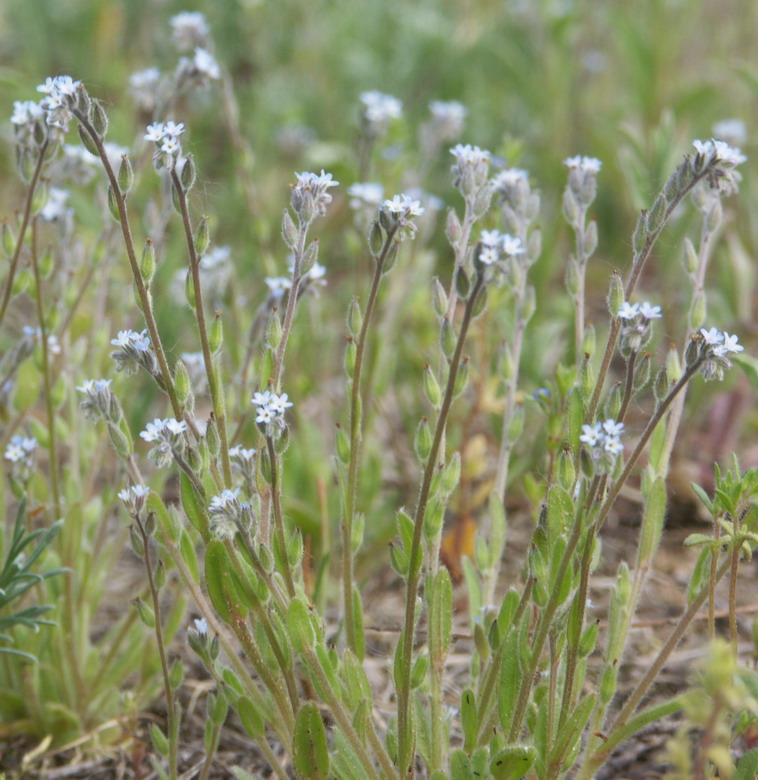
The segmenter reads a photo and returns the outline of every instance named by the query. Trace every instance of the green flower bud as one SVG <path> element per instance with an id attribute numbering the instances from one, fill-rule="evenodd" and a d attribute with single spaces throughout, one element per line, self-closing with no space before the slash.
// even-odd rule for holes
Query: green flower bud
<path id="1" fill-rule="evenodd" d="M 582 352 L 591 356 L 594 354 L 596 347 L 596 333 L 594 325 L 591 323 L 585 327 L 582 345 Z"/>
<path id="2" fill-rule="evenodd" d="M 16 247 L 16 238 L 12 228 L 8 220 L 4 219 L 2 223 L 0 240 L 0 244 L 5 255 L 9 257 L 14 254 Z"/>
<path id="3" fill-rule="evenodd" d="M 448 464 L 443 468 L 441 480 L 441 488 L 444 494 L 450 494 L 456 487 L 460 478 L 461 468 L 461 458 L 460 453 L 456 451 L 453 454 Z"/>
<path id="4" fill-rule="evenodd" d="M 101 104 L 98 100 L 92 99 L 89 106 L 89 119 L 92 126 L 99 138 L 103 139 L 107 133 L 108 127 L 108 118 Z"/>
<path id="5" fill-rule="evenodd" d="M 375 259 L 380 254 L 384 241 L 382 229 L 378 221 L 374 221 L 370 229 L 368 236 L 368 244 L 370 250 Z"/>
<path id="6" fill-rule="evenodd" d="M 126 154 L 122 156 L 117 179 L 120 192 L 125 199 L 132 187 L 134 182 L 134 172 L 129 158 Z"/>
<path id="7" fill-rule="evenodd" d="M 118 202 L 117 198 L 112 187 L 109 185 L 107 198 L 108 206 L 109 210 L 112 216 L 116 221 L 120 221 L 120 214 Z"/>
<path id="8" fill-rule="evenodd" d="M 354 375 L 356 360 L 357 350 L 353 337 L 348 337 L 345 352 L 344 365 L 345 371 L 349 379 L 352 379 Z"/>
<path id="9" fill-rule="evenodd" d="M 654 395 L 657 401 L 660 402 L 667 396 L 670 386 L 667 369 L 664 366 L 658 373 L 654 382 Z"/>
<path id="10" fill-rule="evenodd" d="M 436 276 L 433 280 L 433 308 L 438 317 L 443 317 L 446 315 L 448 306 L 448 297 L 441 283 Z"/>
<path id="11" fill-rule="evenodd" d="M 558 476 L 559 484 L 566 490 L 571 490 L 575 480 L 576 474 L 572 455 L 570 449 L 563 449 L 559 455 L 558 466 Z"/>
<path id="12" fill-rule="evenodd" d="M 572 256 L 568 262 L 564 281 L 567 290 L 572 297 L 576 298 L 579 292 L 581 280 L 579 265 L 576 259 Z"/>
<path id="13" fill-rule="evenodd" d="M 286 208 L 283 213 L 281 229 L 284 242 L 290 249 L 294 249 L 297 243 L 298 236 L 298 232 L 294 222 L 288 210 Z"/>
<path id="14" fill-rule="evenodd" d="M 215 355 L 220 351 L 223 344 L 223 327 L 221 317 L 219 312 L 217 312 L 214 321 L 211 326 L 209 340 L 209 345 L 211 353 Z"/>
<path id="15" fill-rule="evenodd" d="M 659 194 L 654 203 L 647 217 L 647 229 L 649 233 L 654 233 L 660 230 L 663 226 L 666 215 L 666 211 L 668 204 L 666 199 L 663 194 Z"/>
<path id="16" fill-rule="evenodd" d="M 268 321 L 266 332 L 266 343 L 272 351 L 275 351 L 279 345 L 281 341 L 283 333 L 282 326 L 276 306 L 272 311 Z"/>
<path id="17" fill-rule="evenodd" d="M 166 579 L 166 569 L 164 565 L 162 560 L 159 560 L 155 568 L 154 573 L 154 581 L 157 589 L 159 590 L 165 585 Z"/>
<path id="18" fill-rule="evenodd" d="M 469 360 L 468 356 L 463 356 L 455 379 L 453 391 L 453 397 L 456 398 L 464 391 L 468 383 L 469 373 Z"/>
<path id="19" fill-rule="evenodd" d="M 422 463 L 426 462 L 431 452 L 433 441 L 431 429 L 427 417 L 422 417 L 417 428 L 415 440 L 415 449 L 417 456 Z"/>
<path id="20" fill-rule="evenodd" d="M 196 309 L 196 302 L 194 284 L 191 272 L 188 270 L 185 276 L 185 297 L 190 307 L 194 310 Z"/>
<path id="21" fill-rule="evenodd" d="M 156 268 L 156 261 L 154 245 L 151 239 L 147 238 L 143 251 L 140 266 L 140 271 L 142 278 L 147 285 L 150 284 L 154 276 Z"/>
<path id="22" fill-rule="evenodd" d="M 632 239 L 633 248 L 635 255 L 639 255 L 644 248 L 648 233 L 647 226 L 647 211 L 643 210 L 638 218 L 633 234 Z"/>
<path id="23" fill-rule="evenodd" d="M 202 256 L 208 249 L 210 242 L 208 220 L 207 216 L 203 216 L 197 226 L 194 239 L 195 250 L 198 257 Z"/>
<path id="24" fill-rule="evenodd" d="M 347 316 L 347 325 L 349 333 L 356 339 L 360 333 L 363 323 L 363 316 L 357 298 L 353 298 L 349 304 Z"/>
<path id="25" fill-rule="evenodd" d="M 442 323 L 440 337 L 440 345 L 443 353 L 449 360 L 454 353 L 457 340 L 457 336 L 453 325 L 445 318 Z"/>
<path id="26" fill-rule="evenodd" d="M 625 300 L 625 294 L 623 282 L 619 273 L 614 271 L 611 278 L 610 287 L 607 301 L 610 314 L 612 318 L 616 318 L 621 307 Z"/>
<path id="27" fill-rule="evenodd" d="M 181 171 L 180 178 L 182 187 L 186 194 L 193 186 L 196 179 L 196 167 L 194 161 L 194 157 L 192 154 L 188 154 L 185 159 L 185 161 Z"/>
<path id="28" fill-rule="evenodd" d="M 317 238 L 309 244 L 304 253 L 303 256 L 300 269 L 301 276 L 306 276 L 314 266 L 318 258 L 319 242 Z"/>
<path id="29" fill-rule="evenodd" d="M 212 413 L 207 425 L 205 435 L 205 440 L 210 454 L 214 459 L 219 457 L 221 447 L 221 442 L 217 423 L 214 415 Z"/>
<path id="30" fill-rule="evenodd" d="M 454 247 L 460 241 L 462 234 L 462 227 L 459 218 L 453 209 L 450 209 L 447 214 L 446 227 L 445 234 L 450 244 Z"/>
<path id="31" fill-rule="evenodd" d="M 683 251 L 683 265 L 688 275 L 692 276 L 696 274 L 699 263 L 699 259 L 698 254 L 692 242 L 689 237 L 685 237 Z"/>
<path id="32" fill-rule="evenodd" d="M 704 292 L 700 290 L 694 297 L 691 304 L 689 312 L 689 329 L 696 332 L 704 324 L 706 317 L 706 297 Z"/>
<path id="33" fill-rule="evenodd" d="M 139 618 L 148 628 L 155 628 L 155 616 L 153 610 L 144 602 L 137 597 L 132 603 L 137 611 Z"/>
<path id="34" fill-rule="evenodd" d="M 99 158 L 99 152 L 97 146 L 88 131 L 84 127 L 80 125 L 78 129 L 80 139 L 88 152 Z"/>
<path id="35" fill-rule="evenodd" d="M 587 226 L 584 239 L 584 253 L 585 259 L 590 257 L 596 251 L 598 243 L 598 231 L 596 222 L 593 218 Z"/>
<path id="36" fill-rule="evenodd" d="M 436 377 L 428 363 L 424 367 L 423 385 L 426 397 L 432 407 L 436 409 L 440 408 L 442 397 L 441 391 Z"/>
<path id="37" fill-rule="evenodd" d="M 351 450 L 350 443 L 347 433 L 343 430 L 341 426 L 337 425 L 336 430 L 336 446 L 337 454 L 341 462 L 346 465 L 349 463 Z"/>

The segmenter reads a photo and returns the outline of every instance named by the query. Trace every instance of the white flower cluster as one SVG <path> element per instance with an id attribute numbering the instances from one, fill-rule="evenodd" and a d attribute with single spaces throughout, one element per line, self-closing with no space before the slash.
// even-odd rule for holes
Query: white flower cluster
<path id="1" fill-rule="evenodd" d="M 142 111 L 151 112 L 155 109 L 157 102 L 157 95 L 161 77 L 159 69 L 155 67 L 152 67 L 130 74 L 129 81 L 128 91 L 137 105 Z"/>
<path id="2" fill-rule="evenodd" d="M 652 320 L 662 318 L 661 307 L 646 301 L 642 303 L 624 301 L 620 307 L 617 316 L 623 321 L 623 325 L 620 336 L 620 348 L 623 355 L 628 358 L 632 352 L 636 353 L 648 344 L 652 336 Z"/>
<path id="3" fill-rule="evenodd" d="M 176 76 L 177 88 L 189 86 L 207 86 L 210 80 L 219 80 L 221 76 L 221 69 L 217 60 L 206 48 L 196 47 L 193 58 L 182 58 L 179 63 Z"/>
<path id="4" fill-rule="evenodd" d="M 379 206 L 384 197 L 384 187 L 379 183 L 365 182 L 367 183 L 355 183 L 348 188 L 347 193 L 350 197 L 349 205 L 352 209 L 357 210 L 362 209 L 368 206 L 373 209 Z"/>
<path id="5" fill-rule="evenodd" d="M 422 216 L 425 210 L 421 205 L 420 200 L 415 200 L 406 194 L 395 194 L 392 199 L 385 200 L 382 205 L 382 209 L 391 214 L 404 217 L 415 217 Z"/>
<path id="6" fill-rule="evenodd" d="M 380 224 L 389 232 L 393 232 L 398 240 L 402 240 L 406 238 L 414 239 L 418 228 L 413 218 L 422 216 L 425 210 L 420 201 L 413 198 L 406 194 L 397 194 L 391 199 L 384 200 L 380 208 Z"/>
<path id="7" fill-rule="evenodd" d="M 204 15 L 200 12 L 193 12 L 185 11 L 177 14 L 170 19 L 173 42 L 179 51 L 186 51 L 198 46 L 206 44 L 210 35 L 210 28 Z"/>
<path id="8" fill-rule="evenodd" d="M 394 96 L 377 91 L 365 91 L 360 94 L 360 99 L 363 106 L 362 116 L 366 124 L 369 134 L 373 136 L 380 136 L 385 132 L 390 122 L 402 117 L 402 102 Z"/>
<path id="9" fill-rule="evenodd" d="M 20 435 L 14 435 L 7 446 L 4 455 L 5 458 L 15 464 L 25 462 L 30 462 L 34 451 L 38 445 L 37 440 L 33 437 L 27 437 Z"/>
<path id="10" fill-rule="evenodd" d="M 185 130 L 184 123 L 176 123 L 171 120 L 164 123 L 156 122 L 148 125 L 143 138 L 148 141 L 154 142 L 157 146 L 156 155 L 160 155 L 157 160 L 170 170 L 181 153 L 182 149 L 179 137 Z"/>
<path id="11" fill-rule="evenodd" d="M 142 484 L 138 484 L 128 488 L 123 489 L 117 494 L 119 499 L 123 502 L 132 515 L 137 515 L 143 510 L 146 500 L 150 493 L 150 488 Z"/>
<path id="12" fill-rule="evenodd" d="M 82 83 L 66 75 L 47 78 L 44 84 L 38 86 L 37 91 L 46 95 L 40 103 L 40 107 L 45 110 L 47 124 L 61 129 L 65 131 L 68 129 L 68 123 L 72 117 L 71 110 L 76 105 L 77 93 Z"/>
<path id="13" fill-rule="evenodd" d="M 33 101 L 14 101 L 14 109 L 11 118 L 15 134 L 16 140 L 20 147 L 31 147 L 35 142 L 35 128 L 38 122 L 44 121 L 46 113 L 43 107 L 39 104 Z"/>
<path id="14" fill-rule="evenodd" d="M 587 446 L 591 459 L 600 473 L 607 473 L 612 470 L 619 455 L 623 453 L 623 444 L 620 437 L 624 431 L 624 424 L 609 418 L 604 423 L 597 422 L 593 425 L 586 424 L 582 425 L 582 432 L 578 440 Z"/>
<path id="15" fill-rule="evenodd" d="M 267 277 L 263 280 L 269 289 L 271 299 L 279 299 L 292 288 L 292 280 L 291 276 L 294 272 L 294 263 L 288 266 L 290 277 Z M 301 277 L 301 285 L 300 290 L 308 289 L 312 286 L 325 286 L 327 283 L 325 278 L 326 272 L 326 267 L 316 262 L 309 270 L 306 274 Z"/>
<path id="16" fill-rule="evenodd" d="M 431 129 L 439 143 L 451 142 L 460 136 L 464 128 L 467 111 L 466 107 L 458 101 L 433 101 L 428 105 L 432 116 Z"/>
<path id="17" fill-rule="evenodd" d="M 121 407 L 110 389 L 111 379 L 90 379 L 84 381 L 82 385 L 75 387 L 78 391 L 83 393 L 85 397 L 80 406 L 84 413 L 86 419 L 93 421 L 101 419 L 117 423 L 121 420 Z"/>
<path id="18" fill-rule="evenodd" d="M 653 306 L 650 302 L 636 303 L 632 303 L 625 301 L 619 309 L 618 317 L 625 320 L 634 320 L 640 317 L 646 320 L 656 319 L 662 317 L 661 311 L 661 307 L 657 305 Z"/>
<path id="19" fill-rule="evenodd" d="M 719 140 L 711 139 L 706 141 L 696 140 L 692 142 L 698 155 L 704 158 L 706 164 L 715 163 L 724 165 L 728 167 L 733 167 L 745 162 L 747 158 L 740 149 L 731 147 L 725 142 Z"/>
<path id="20" fill-rule="evenodd" d="M 476 146 L 458 144 L 449 151 L 454 156 L 455 161 L 451 169 L 454 177 L 454 186 L 458 188 L 464 197 L 475 197 L 487 183 L 491 153 Z"/>
<path id="21" fill-rule="evenodd" d="M 302 224 L 310 224 L 315 217 L 326 215 L 327 207 L 332 201 L 332 197 L 328 189 L 339 185 L 339 182 L 333 180 L 331 173 L 325 173 L 323 168 L 320 175 L 310 172 L 296 173 L 296 183 L 292 189 L 291 200 L 292 207 Z"/>
<path id="22" fill-rule="evenodd" d="M 244 476 L 248 476 L 254 468 L 255 458 L 257 454 L 257 450 L 250 448 L 245 448 L 241 445 L 236 445 L 228 450 L 232 466 L 237 468 Z"/>
<path id="23" fill-rule="evenodd" d="M 293 403 L 288 401 L 288 397 L 287 393 L 277 394 L 265 389 L 262 393 L 258 392 L 254 393 L 251 403 L 257 407 L 256 423 L 264 427 L 268 436 L 275 430 L 270 426 L 277 425 L 281 430 L 284 426 L 283 418 L 287 408 L 293 407 Z"/>
<path id="24" fill-rule="evenodd" d="M 728 358 L 728 354 L 737 354 L 743 351 L 744 347 L 738 343 L 737 335 L 730 335 L 726 332 L 720 332 L 714 326 L 709 329 L 701 328 L 700 333 L 702 338 L 701 355 L 703 359 L 702 373 L 706 381 L 723 379 L 724 371 L 732 366 L 731 362 Z"/>
<path id="25" fill-rule="evenodd" d="M 254 519 L 252 508 L 250 504 L 239 500 L 240 488 L 225 489 L 218 495 L 211 498 L 209 509 L 209 513 L 211 517 L 211 531 L 218 537 L 222 539 L 233 539 L 240 526 L 250 528 Z"/>
<path id="26" fill-rule="evenodd" d="M 602 166 L 602 162 L 596 158 L 578 155 L 564 160 L 564 164 L 571 170 L 575 170 L 583 174 L 597 175 L 600 171 Z"/>
<path id="27" fill-rule="evenodd" d="M 156 417 L 152 423 L 147 423 L 145 430 L 140 432 L 140 436 L 144 441 L 155 444 L 147 456 L 155 461 L 157 466 L 166 466 L 171 462 L 174 452 L 182 456 L 185 445 L 184 435 L 188 429 L 187 424 L 184 420 L 178 421 L 174 418 L 161 419 Z"/>
<path id="28" fill-rule="evenodd" d="M 23 326 L 22 330 L 26 338 L 33 342 L 40 342 L 42 333 L 40 327 Z M 56 336 L 53 333 L 47 336 L 47 344 L 49 353 L 56 355 L 61 353 L 61 347 Z"/>
<path id="29" fill-rule="evenodd" d="M 496 264 L 502 259 L 504 254 L 508 257 L 515 257 L 523 254 L 527 251 L 519 238 L 506 234 L 502 234 L 497 230 L 482 230 L 480 237 L 480 246 L 477 258 L 480 262 L 487 266 Z"/>
<path id="30" fill-rule="evenodd" d="M 111 345 L 118 347 L 109 356 L 116 361 L 116 371 L 123 371 L 128 375 L 135 373 L 140 365 L 152 375 L 156 375 L 158 369 L 156 357 L 152 349 L 147 330 L 140 332 L 129 330 L 123 330 L 118 332 L 117 338 L 111 340 Z"/>

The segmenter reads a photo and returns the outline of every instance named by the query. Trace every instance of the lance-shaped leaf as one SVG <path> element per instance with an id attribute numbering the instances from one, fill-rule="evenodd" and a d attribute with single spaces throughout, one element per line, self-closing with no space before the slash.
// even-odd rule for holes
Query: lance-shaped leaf
<path id="1" fill-rule="evenodd" d="M 330 760 L 324 725 L 317 705 L 313 701 L 303 704 L 297 714 L 293 739 L 293 762 L 296 770 L 301 777 L 310 780 L 325 780 L 329 772 Z"/>
<path id="2" fill-rule="evenodd" d="M 518 780 L 526 775 L 536 757 L 536 750 L 531 746 L 520 746 L 516 745 L 503 748 L 493 757 L 490 763 L 490 770 L 494 780 Z"/>

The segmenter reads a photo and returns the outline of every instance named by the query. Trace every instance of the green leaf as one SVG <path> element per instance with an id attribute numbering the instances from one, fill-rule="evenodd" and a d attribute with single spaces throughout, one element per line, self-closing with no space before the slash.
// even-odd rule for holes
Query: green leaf
<path id="1" fill-rule="evenodd" d="M 735 774 L 732 776 L 732 780 L 754 780 L 758 775 L 758 748 L 753 748 L 745 753 L 739 760 L 737 765 Z"/>
<path id="2" fill-rule="evenodd" d="M 179 534 L 179 530 L 174 523 L 167 509 L 160 496 L 155 491 L 151 491 L 148 496 L 146 504 L 148 511 L 153 512 L 157 520 L 159 527 L 164 538 L 176 542 Z"/>
<path id="3" fill-rule="evenodd" d="M 493 757 L 490 763 L 490 770 L 495 780 L 518 780 L 526 775 L 536 758 L 536 752 L 533 746 L 521 746 L 515 745 L 503 748 Z"/>
<path id="4" fill-rule="evenodd" d="M 491 491 L 489 498 L 489 511 L 491 522 L 490 547 L 490 567 L 497 565 L 501 558 L 505 548 L 507 528 L 507 519 L 504 505 L 501 496 L 495 491 Z"/>
<path id="5" fill-rule="evenodd" d="M 192 540 L 186 530 L 182 530 L 179 545 L 180 553 L 183 560 L 190 572 L 195 582 L 199 582 L 199 570 L 196 552 Z"/>
<path id="6" fill-rule="evenodd" d="M 311 780 L 325 780 L 329 772 L 329 755 L 325 729 L 318 707 L 315 702 L 306 702 L 299 710 L 296 717 L 293 741 L 293 762 L 296 770 L 301 777 Z"/>
<path id="7" fill-rule="evenodd" d="M 181 471 L 180 476 L 180 490 L 182 505 L 185 513 L 189 521 L 201 535 L 206 544 L 210 541 L 211 536 L 205 511 L 198 500 L 193 485 L 185 473 Z"/>
<path id="8" fill-rule="evenodd" d="M 456 749 L 452 751 L 450 758 L 450 767 L 452 780 L 473 780 L 470 767 L 470 761 L 468 756 L 462 749 Z"/>
<path id="9" fill-rule="evenodd" d="M 709 513 L 713 514 L 714 510 L 712 502 L 705 490 L 699 485 L 693 482 L 692 481 L 691 486 L 693 490 L 707 509 L 708 509 Z"/>
<path id="10" fill-rule="evenodd" d="M 352 600 L 353 622 L 355 633 L 355 651 L 359 659 L 365 658 L 365 639 L 363 627 L 363 610 L 360 593 L 357 587 L 353 584 L 352 595 Z"/>
<path id="11" fill-rule="evenodd" d="M 562 487 L 558 485 L 553 485 L 550 489 L 548 495 L 548 526 L 551 542 L 566 533 L 573 523 L 574 515 L 574 503 L 567 491 Z"/>
<path id="12" fill-rule="evenodd" d="M 447 568 L 443 567 L 438 570 L 434 580 L 429 618 L 429 648 L 432 666 L 439 668 L 444 664 L 444 660 L 448 653 L 452 632 L 452 584 Z"/>
<path id="13" fill-rule="evenodd" d="M 315 631 L 311 621 L 310 615 L 307 607 L 301 599 L 297 598 L 293 598 L 288 608 L 287 617 L 288 628 L 291 641 L 295 651 L 301 654 L 305 652 L 306 648 L 313 648 L 316 640 Z"/>
<path id="14" fill-rule="evenodd" d="M 568 718 L 558 733 L 555 744 L 549 759 L 551 765 L 559 767 L 577 743 L 590 717 L 597 698 L 596 694 L 592 693 L 583 698 Z"/>
<path id="15" fill-rule="evenodd" d="M 222 542 L 217 539 L 208 544 L 205 557 L 205 571 L 206 587 L 212 603 L 216 611 L 223 620 L 228 623 L 232 621 L 232 615 L 227 598 L 224 581 L 228 560 L 226 551 Z"/>
<path id="16" fill-rule="evenodd" d="M 662 477 L 658 477 L 653 483 L 648 494 L 642 524 L 637 561 L 638 568 L 650 562 L 655 554 L 661 537 L 666 510 L 667 496 L 665 482 Z"/>
<path id="17" fill-rule="evenodd" d="M 462 728 L 464 739 L 464 749 L 468 754 L 476 747 L 479 725 L 478 714 L 475 695 L 471 688 L 468 688 L 463 691 L 461 698 L 461 708 L 460 706 Z"/>
<path id="18" fill-rule="evenodd" d="M 579 438 L 585 419 L 585 413 L 584 404 L 579 388 L 575 387 L 569 392 L 568 407 L 569 437 L 569 441 L 573 451 L 577 452 L 580 446 Z"/>
<path id="19" fill-rule="evenodd" d="M 461 564 L 466 584 L 469 601 L 469 609 L 472 625 L 476 619 L 480 616 L 483 599 L 482 590 L 478 574 L 471 560 L 466 555 L 461 559 Z"/>
<path id="20" fill-rule="evenodd" d="M 256 708 L 252 700 L 245 696 L 241 696 L 237 701 L 234 706 L 247 733 L 254 739 L 258 739 L 263 736 L 265 727 L 264 720 Z"/>

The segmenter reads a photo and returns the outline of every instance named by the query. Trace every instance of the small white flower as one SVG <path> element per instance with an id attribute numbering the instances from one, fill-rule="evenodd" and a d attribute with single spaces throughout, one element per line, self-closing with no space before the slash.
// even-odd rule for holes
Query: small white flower
<path id="1" fill-rule="evenodd" d="M 147 126 L 146 132 L 143 137 L 146 140 L 158 143 L 162 140 L 165 134 L 165 128 L 163 123 L 156 122 Z"/>
<path id="2" fill-rule="evenodd" d="M 624 422 L 617 422 L 609 417 L 602 425 L 603 430 L 608 437 L 618 437 L 624 432 Z"/>
<path id="3" fill-rule="evenodd" d="M 162 143 L 161 147 L 161 151 L 168 155 L 174 156 L 179 154 L 181 150 L 181 146 L 175 139 L 171 137 L 167 137 Z"/>
<path id="4" fill-rule="evenodd" d="M 637 303 L 632 304 L 626 300 L 619 308 L 618 317 L 622 319 L 630 320 L 636 318 L 640 312 L 640 305 Z"/>
<path id="5" fill-rule="evenodd" d="M 528 172 L 524 170 L 516 168 L 511 168 L 500 171 L 493 177 L 492 182 L 496 189 L 515 186 L 523 182 L 528 184 Z"/>
<path id="6" fill-rule="evenodd" d="M 522 243 L 520 238 L 511 236 L 507 234 L 503 236 L 503 251 L 510 256 L 515 256 L 523 254 L 527 251 L 526 250 Z"/>
<path id="7" fill-rule="evenodd" d="M 480 237 L 480 242 L 485 246 L 495 248 L 501 241 L 503 237 L 498 230 L 482 230 Z"/>
<path id="8" fill-rule="evenodd" d="M 164 131 L 164 134 L 176 139 L 185 131 L 185 127 L 184 123 L 176 123 L 172 120 L 168 120 L 163 127 Z"/>
<path id="9" fill-rule="evenodd" d="M 269 409 L 276 414 L 284 414 L 287 408 L 291 408 L 294 404 L 288 401 L 288 393 L 283 393 L 279 395 L 272 394 L 268 405 Z"/>
<path id="10" fill-rule="evenodd" d="M 712 327 L 708 330 L 701 328 L 700 331 L 706 345 L 713 346 L 723 343 L 724 338 L 723 334 L 714 327 Z"/>
<path id="11" fill-rule="evenodd" d="M 265 406 L 260 406 L 257 413 L 256 419 L 256 423 L 260 423 L 267 424 L 273 421 L 275 414 L 269 407 Z"/>
<path id="12" fill-rule="evenodd" d="M 140 437 L 147 442 L 152 442 L 162 439 L 161 434 L 165 426 L 164 420 L 156 417 L 152 423 L 147 423 L 145 430 L 140 433 Z"/>
<path id="13" fill-rule="evenodd" d="M 657 305 L 653 305 L 646 301 L 640 305 L 639 312 L 646 320 L 656 319 L 657 318 L 662 318 L 661 307 Z"/>
<path id="14" fill-rule="evenodd" d="M 485 265 L 492 265 L 498 262 L 500 258 L 500 255 L 496 247 L 488 246 L 484 245 L 478 255 L 478 260 Z"/>
<path id="15" fill-rule="evenodd" d="M 394 195 L 393 200 L 385 200 L 382 207 L 386 211 L 393 214 L 399 214 L 406 217 L 413 216 L 422 216 L 425 210 L 421 205 L 420 201 L 414 200 L 405 194 Z"/>
<path id="16" fill-rule="evenodd" d="M 724 330 L 724 342 L 716 349 L 723 349 L 724 353 L 731 352 L 741 352 L 746 348 L 737 343 L 737 335 L 730 335 Z"/>
<path id="17" fill-rule="evenodd" d="M 188 430 L 186 420 L 178 421 L 173 418 L 171 418 L 163 422 L 165 423 L 164 428 L 173 434 L 178 435 L 182 434 Z"/>
<path id="18" fill-rule="evenodd" d="M 197 47 L 195 53 L 193 64 L 197 71 L 201 74 L 215 80 L 221 79 L 221 70 L 219 64 L 213 55 L 203 48 Z"/>
<path id="19" fill-rule="evenodd" d="M 258 392 L 254 393 L 251 403 L 254 405 L 262 407 L 266 407 L 269 405 L 272 395 L 268 389 L 262 392 Z"/>
<path id="20" fill-rule="evenodd" d="M 601 161 L 595 158 L 578 155 L 577 156 L 565 159 L 564 164 L 571 169 L 577 169 L 583 173 L 596 174 L 601 170 L 602 165 Z"/>
<path id="21" fill-rule="evenodd" d="M 383 125 L 394 119 L 399 119 L 402 115 L 402 102 L 394 96 L 376 91 L 365 91 L 360 94 L 360 99 L 364 106 L 364 110 L 363 114 L 366 120 L 371 123 L 377 125 Z"/>
<path id="22" fill-rule="evenodd" d="M 491 152 L 483 150 L 476 146 L 458 144 L 449 151 L 457 160 L 459 164 L 469 164 L 471 165 L 490 162 Z"/>
<path id="23" fill-rule="evenodd" d="M 600 423 L 596 423 L 593 425 L 585 424 L 581 427 L 583 432 L 579 437 L 579 441 L 580 441 L 586 444 L 590 447 L 595 447 L 599 442 L 603 436 Z"/>
<path id="24" fill-rule="evenodd" d="M 618 437 L 606 436 L 603 442 L 603 450 L 611 455 L 615 456 L 623 452 L 623 445 Z"/>
<path id="25" fill-rule="evenodd" d="M 199 634 L 204 635 L 208 634 L 208 624 L 205 618 L 201 618 L 199 619 L 194 619 L 194 623 L 195 629 Z"/>
<path id="26" fill-rule="evenodd" d="M 219 495 L 212 497 L 210 503 L 210 508 L 212 512 L 223 512 L 236 501 L 240 493 L 240 488 L 233 489 L 235 490 L 226 489 Z"/>

